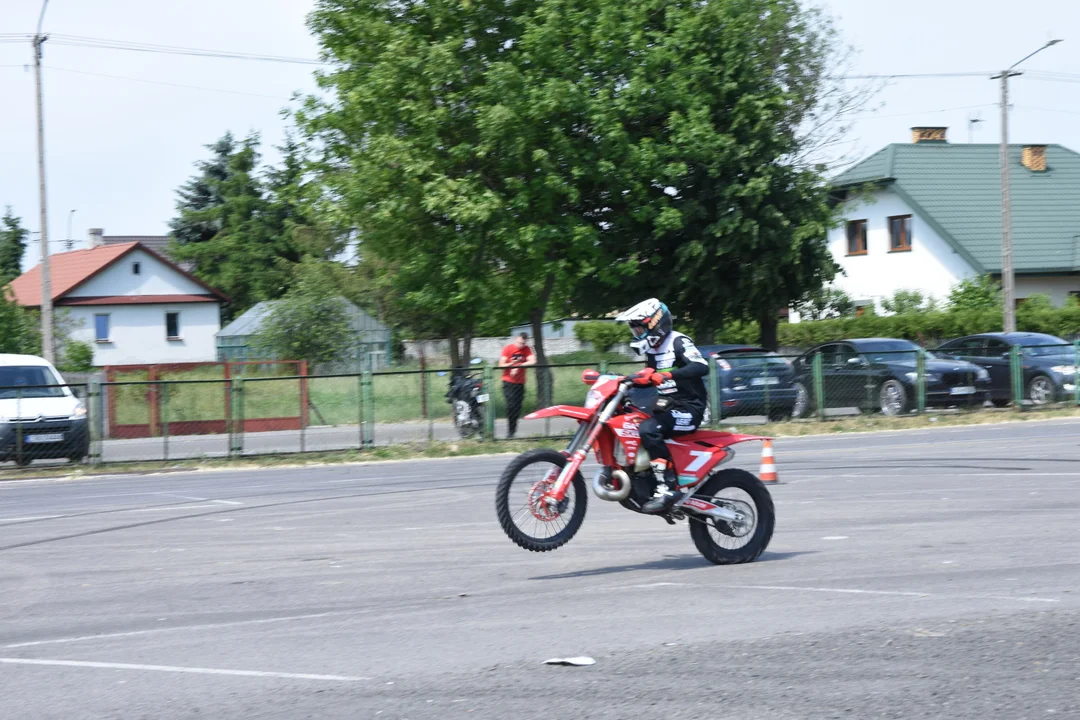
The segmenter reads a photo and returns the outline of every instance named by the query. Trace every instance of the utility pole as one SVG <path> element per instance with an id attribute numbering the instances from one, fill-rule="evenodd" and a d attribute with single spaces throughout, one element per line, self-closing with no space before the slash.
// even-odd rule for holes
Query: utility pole
<path id="1" fill-rule="evenodd" d="M 1011 200 L 1009 174 L 1008 117 L 1008 79 L 1012 73 L 1008 70 L 1001 72 L 1001 123 L 1000 170 L 1002 201 L 1001 211 L 1002 215 L 1002 285 L 1004 308 L 1003 330 L 1007 333 L 1016 332 L 1015 316 L 1015 295 L 1012 253 Z"/>
<path id="2" fill-rule="evenodd" d="M 43 103 L 41 73 L 42 47 L 46 39 L 42 34 L 42 26 L 48 0 L 44 0 L 36 34 L 33 39 L 36 95 L 38 160 L 40 203 L 41 283 L 42 281 L 41 325 L 43 354 L 44 358 L 51 363 L 55 361 L 53 330 L 53 310 L 49 258 L 49 244 L 47 226 L 47 200 L 45 166 L 44 143 Z"/>
<path id="3" fill-rule="evenodd" d="M 1007 333 L 1016 332 L 1015 303 L 1015 279 L 1012 256 L 1012 238 L 1011 203 L 1009 177 L 1008 112 L 1008 78 L 1022 74 L 1014 71 L 1015 68 L 1041 51 L 1062 41 L 1055 38 L 992 78 L 1001 80 L 1001 127 L 1000 166 L 1002 201 L 1002 272 L 1003 310 L 1003 330 Z"/>

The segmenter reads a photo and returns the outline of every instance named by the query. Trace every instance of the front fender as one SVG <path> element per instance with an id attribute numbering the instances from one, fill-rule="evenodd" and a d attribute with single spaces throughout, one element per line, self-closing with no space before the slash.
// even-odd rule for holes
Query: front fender
<path id="1" fill-rule="evenodd" d="M 554 417 L 566 417 L 581 421 L 590 420 L 595 411 L 583 407 L 564 405 L 557 405 L 551 407 L 545 408 L 526 415 L 523 419 L 527 420 L 540 419 Z"/>

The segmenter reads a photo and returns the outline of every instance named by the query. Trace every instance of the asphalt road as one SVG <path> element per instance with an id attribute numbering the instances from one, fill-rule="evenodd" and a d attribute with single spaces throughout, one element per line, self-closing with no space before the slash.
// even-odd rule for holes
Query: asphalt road
<path id="1" fill-rule="evenodd" d="M 1080 718 L 1080 423 L 1056 421 L 942 430 L 780 440 L 776 448 L 783 484 L 774 488 L 779 523 L 770 550 L 755 564 L 716 568 L 698 557 L 685 529 L 593 499 L 581 533 L 553 554 L 529 554 L 508 542 L 494 520 L 492 489 L 507 457 L 254 471 L 208 472 L 0 485 L 0 718 L 155 718 L 736 718 L 780 720 L 818 718 Z M 597 664 L 583 668 L 544 666 L 542 660 L 570 655 L 592 655 Z M 748 468 L 757 461 L 752 448 L 740 458 Z"/>

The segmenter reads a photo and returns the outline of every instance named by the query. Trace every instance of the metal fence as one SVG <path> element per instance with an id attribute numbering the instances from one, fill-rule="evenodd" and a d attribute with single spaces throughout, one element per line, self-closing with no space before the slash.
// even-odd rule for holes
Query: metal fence
<path id="1" fill-rule="evenodd" d="M 379 445 L 461 440 L 465 433 L 482 442 L 506 439 L 509 430 L 508 397 L 499 367 L 473 367 L 487 401 L 480 405 L 477 426 L 463 433 L 455 424 L 455 412 L 447 396 L 452 375 L 449 368 L 337 374 L 94 382 L 82 384 L 0 388 L 0 461 L 24 465 L 37 461 L 138 462 L 367 449 Z M 712 427 L 779 422 L 827 422 L 869 413 L 898 417 L 927 413 L 1020 412 L 1080 405 L 1080 384 L 1076 383 L 1080 344 L 1028 347 L 951 349 L 949 353 L 914 350 L 865 351 L 843 342 L 797 357 L 740 354 L 719 356 L 711 362 L 708 383 Z M 587 367 L 621 375 L 635 371 L 641 362 L 555 365 L 527 368 L 521 417 L 549 398 L 552 404 L 582 405 L 588 389 L 580 380 Z M 553 418 L 518 421 L 517 437 L 559 437 L 573 434 L 574 421 Z"/>

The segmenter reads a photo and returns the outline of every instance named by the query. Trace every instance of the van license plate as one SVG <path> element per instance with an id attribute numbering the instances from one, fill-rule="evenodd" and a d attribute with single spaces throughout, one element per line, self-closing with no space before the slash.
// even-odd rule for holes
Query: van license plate
<path id="1" fill-rule="evenodd" d="M 26 436 L 26 443 L 51 443 L 64 441 L 64 433 L 51 433 L 49 434 L 34 434 Z"/>

